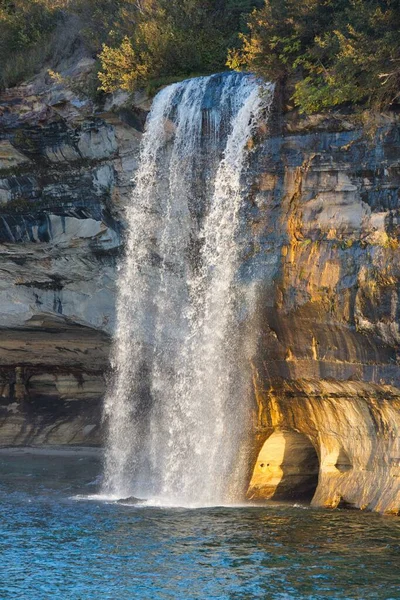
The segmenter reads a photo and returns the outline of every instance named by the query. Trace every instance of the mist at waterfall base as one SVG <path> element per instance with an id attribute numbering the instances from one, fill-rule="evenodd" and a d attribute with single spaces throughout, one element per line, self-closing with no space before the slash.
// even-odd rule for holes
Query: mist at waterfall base
<path id="1" fill-rule="evenodd" d="M 128 226 L 126 255 L 118 276 L 117 327 L 113 356 L 114 376 L 105 403 L 108 436 L 105 455 L 105 478 L 102 493 L 108 497 L 140 496 L 162 505 L 212 505 L 236 501 L 244 496 L 250 404 L 250 363 L 256 340 L 250 329 L 256 287 L 240 279 L 240 265 L 246 238 L 244 182 L 250 143 L 261 117 L 266 121 L 273 96 L 273 85 L 261 85 L 251 74 L 225 73 L 184 81 L 167 87 L 157 95 L 147 120 L 133 194 L 127 213 Z"/>
<path id="2" fill-rule="evenodd" d="M 193 509 L 132 506 L 86 500 L 85 495 L 96 492 L 102 469 L 99 458 L 84 456 L 15 454 L 11 456 L 0 452 L 0 500 L 1 510 L 0 533 L 0 600 L 254 600 L 399 600 L 400 519 L 359 511 L 340 510 L 330 511 L 279 504 L 238 508 L 216 507 Z"/>

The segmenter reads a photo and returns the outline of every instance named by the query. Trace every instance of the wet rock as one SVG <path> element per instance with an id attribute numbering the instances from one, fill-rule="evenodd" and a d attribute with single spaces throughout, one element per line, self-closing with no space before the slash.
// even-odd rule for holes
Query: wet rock
<path id="1" fill-rule="evenodd" d="M 135 506 L 136 505 L 142 504 L 146 502 L 146 500 L 137 498 L 133 496 L 131 496 L 123 499 L 119 499 L 117 502 L 118 504 L 129 505 Z"/>
<path id="2" fill-rule="evenodd" d="M 241 216 L 240 242 L 242 257 L 239 279 L 254 299 L 255 314 L 242 317 L 251 320 L 258 350 L 253 361 L 254 403 L 253 455 L 249 463 L 249 482 L 262 447 L 275 432 L 284 440 L 282 460 L 275 457 L 273 478 L 258 479 L 258 496 L 273 497 L 276 490 L 293 498 L 314 479 L 313 504 L 333 507 L 347 505 L 395 513 L 400 511 L 400 378 L 399 374 L 400 256 L 400 133 L 398 116 L 387 114 L 375 119 L 375 129 L 361 127 L 352 114 L 333 114 L 304 118 L 293 112 L 259 128 L 242 184 L 247 196 Z M 129 202 L 148 100 L 138 96 L 132 106 L 127 95 L 117 94 L 99 108 L 63 85 L 52 83 L 42 74 L 26 85 L 2 94 L 0 116 L 0 351 L 1 444 L 101 444 L 100 413 L 115 317 L 116 262 L 123 249 L 124 208 Z M 318 482 L 315 476 L 304 445 L 299 444 L 306 459 L 300 464 L 294 460 L 296 434 L 306 437 L 318 460 Z M 91 66 L 84 58 L 65 70 L 80 78 Z M 206 109 L 213 104 L 211 94 Z"/>

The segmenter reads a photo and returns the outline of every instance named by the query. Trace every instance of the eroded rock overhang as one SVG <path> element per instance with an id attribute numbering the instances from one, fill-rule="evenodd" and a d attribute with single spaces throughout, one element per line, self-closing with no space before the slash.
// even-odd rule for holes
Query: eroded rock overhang
<path id="1" fill-rule="evenodd" d="M 259 335 L 257 355 L 253 368 L 255 398 L 253 475 L 248 492 L 250 497 L 279 497 L 287 488 L 290 498 L 296 498 L 295 473 L 307 475 L 307 468 L 294 458 L 296 445 L 292 436 L 301 435 L 312 445 L 318 457 L 319 475 L 312 502 L 320 506 L 350 506 L 395 513 L 400 510 L 399 307 L 400 246 L 399 241 L 399 129 L 397 117 L 380 120 L 372 134 L 341 117 L 337 122 L 318 120 L 310 125 L 310 120 L 283 123 L 284 135 L 270 135 L 254 153 L 251 194 L 252 242 L 243 268 L 244 280 L 251 274 L 260 287 L 254 325 Z M 259 453 L 270 436 L 279 434 L 281 441 L 269 455 L 273 459 L 268 472 L 265 452 Z"/>
<path id="2" fill-rule="evenodd" d="M 312 501 L 320 506 L 345 504 L 391 512 L 399 510 L 399 299 L 399 171 L 400 141 L 398 119 L 394 114 L 376 119 L 373 127 L 363 128 L 356 117 L 339 114 L 302 119 L 292 114 L 282 117 L 278 110 L 268 127 L 262 126 L 252 142 L 252 151 L 243 183 L 247 193 L 244 209 L 246 228 L 241 278 L 258 289 L 253 327 L 258 340 L 253 376 L 255 394 L 252 469 L 262 446 L 274 431 L 284 443 L 280 451 L 291 447 L 306 448 L 310 443 L 318 458 L 318 482 Z M 128 201 L 137 160 L 144 111 L 111 104 L 100 112 L 65 88 L 38 82 L 2 97 L 2 129 L 0 137 L 1 261 L 0 301 L 2 402 L 1 444 L 49 443 L 101 443 L 100 413 L 114 320 L 116 265 L 122 249 L 123 209 Z M 286 459 L 284 472 L 305 467 Z M 65 425 L 73 414 L 74 428 Z M 288 486 L 289 493 L 296 495 L 295 486 Z M 316 459 L 308 470 L 312 477 Z"/>

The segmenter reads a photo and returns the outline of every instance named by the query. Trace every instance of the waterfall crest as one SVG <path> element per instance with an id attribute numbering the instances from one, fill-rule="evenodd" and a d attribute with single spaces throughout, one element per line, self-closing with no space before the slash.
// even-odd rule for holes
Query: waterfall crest
<path id="1" fill-rule="evenodd" d="M 188 80 L 167 87 L 156 96 L 146 126 L 132 200 L 128 210 L 128 230 L 126 256 L 118 277 L 117 328 L 113 357 L 113 380 L 109 387 L 105 403 L 105 414 L 108 425 L 103 492 L 117 497 L 140 496 L 174 504 L 212 504 L 237 500 L 243 484 L 241 459 L 249 412 L 250 377 L 249 370 L 251 347 L 244 327 L 240 326 L 239 312 L 248 311 L 251 300 L 236 280 L 241 253 L 238 238 L 243 203 L 242 178 L 251 138 L 261 114 L 269 111 L 273 94 L 273 86 L 265 86 L 261 94 L 259 83 L 249 74 L 226 73 Z"/>

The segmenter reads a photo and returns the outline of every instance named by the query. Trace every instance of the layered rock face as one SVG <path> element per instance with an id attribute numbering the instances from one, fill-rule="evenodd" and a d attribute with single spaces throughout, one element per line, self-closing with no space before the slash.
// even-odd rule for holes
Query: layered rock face
<path id="1" fill-rule="evenodd" d="M 343 505 L 397 513 L 400 508 L 400 480 L 399 299 L 400 254 L 399 236 L 400 131 L 395 117 L 382 124 L 371 134 L 343 119 L 311 125 L 305 121 L 283 123 L 283 134 L 268 138 L 255 153 L 253 171 L 257 173 L 253 185 L 253 239 L 247 266 L 260 282 L 261 291 L 255 327 L 262 332 L 253 369 L 256 402 L 254 459 L 256 464 L 248 491 L 250 498 L 269 497 L 297 498 L 313 473 L 313 448 L 319 458 L 319 481 L 315 482 L 313 504 L 327 506 Z M 280 433 L 280 439 L 272 445 L 269 436 Z"/>
<path id="2" fill-rule="evenodd" d="M 99 444 L 101 401 L 105 386 L 105 374 L 109 365 L 110 335 L 114 328 L 116 264 L 122 248 L 123 222 L 122 211 L 130 193 L 143 120 L 142 112 L 119 109 L 111 99 L 101 115 L 90 100 L 84 100 L 65 85 L 52 82 L 46 74 L 41 74 L 31 83 L 4 93 L 0 99 L 0 357 L 1 416 L 0 444 L 56 443 Z M 83 58 L 63 73 L 77 84 L 91 71 L 93 61 Z"/>
<path id="3" fill-rule="evenodd" d="M 396 116 L 382 118 L 375 129 L 366 129 L 350 118 L 336 116 L 326 119 L 275 118 L 273 131 L 260 131 L 255 139 L 244 183 L 248 193 L 244 213 L 243 262 L 240 277 L 257 289 L 253 328 L 259 343 L 253 364 L 254 400 L 253 454 L 249 467 L 249 499 L 312 497 L 313 504 L 332 507 L 342 505 L 397 513 L 400 508 L 400 463 L 399 290 L 400 262 L 399 241 L 400 131 Z M 100 444 L 102 437 L 100 414 L 115 317 L 115 279 L 123 242 L 123 209 L 129 199 L 146 107 L 122 108 L 119 101 L 109 100 L 102 112 L 61 84 L 50 84 L 42 75 L 31 84 L 2 95 L 0 107 L 0 379 L 1 399 L 0 444 Z M 91 64 L 84 58 L 68 75 L 82 78 Z"/>

